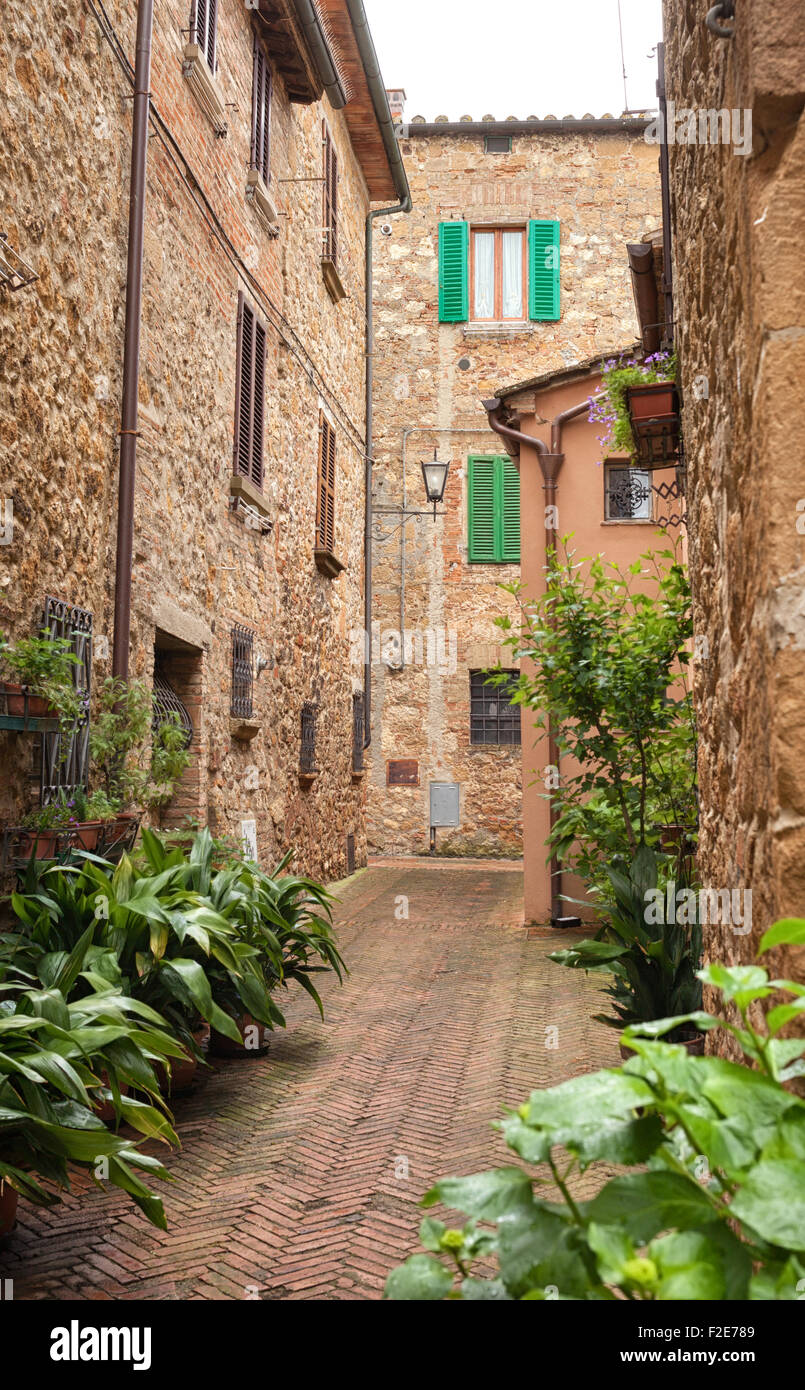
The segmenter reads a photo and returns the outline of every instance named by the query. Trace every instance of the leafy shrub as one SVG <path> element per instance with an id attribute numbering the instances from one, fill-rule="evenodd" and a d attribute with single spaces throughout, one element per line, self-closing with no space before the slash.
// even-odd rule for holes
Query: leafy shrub
<path id="1" fill-rule="evenodd" d="M 785 1083 L 805 1073 L 805 1038 L 780 1038 L 782 1027 L 805 1014 L 805 985 L 773 979 L 760 966 L 713 966 L 701 971 L 701 980 L 719 990 L 738 1023 L 701 1012 L 632 1027 L 623 1034 L 635 1054 L 624 1066 L 574 1078 L 554 1088 L 538 1090 L 500 1125 L 508 1146 L 527 1164 L 548 1164 L 544 1178 L 515 1165 L 437 1183 L 422 1200 L 426 1208 L 440 1201 L 467 1214 L 471 1220 L 460 1230 L 426 1218 L 419 1233 L 428 1254 L 415 1255 L 388 1276 L 386 1297 L 405 1300 L 475 1299 L 482 1300 L 796 1300 L 805 1274 L 805 1102 L 785 1088 Z M 713 1057 L 695 1057 L 662 1038 L 687 1021 L 703 1029 L 726 1028 L 743 1051 L 748 1066 Z M 598 1160 L 635 1169 L 607 1181 L 589 1202 L 574 1199 L 569 1179 Z M 805 939 L 805 921 L 778 922 L 763 938 L 761 950 Z M 771 1007 L 762 1025 L 751 1022 L 761 1001 L 783 990 L 791 1000 Z M 551 1180 L 560 1193 L 559 1203 L 536 1196 L 534 1187 Z M 472 1272 L 478 1260 L 497 1264 L 493 1274 Z"/>
<path id="2" fill-rule="evenodd" d="M 520 673 L 512 700 L 530 708 L 536 728 L 545 729 L 552 720 L 564 763 L 561 782 L 552 795 L 560 813 L 550 842 L 560 859 L 570 864 L 599 891 L 607 886 L 606 869 L 619 857 L 627 863 L 642 844 L 658 844 L 662 824 L 695 824 L 695 725 L 685 677 L 692 626 L 688 573 L 670 549 L 646 554 L 625 572 L 600 557 L 578 561 L 566 538 L 561 555 L 553 555 L 546 569 L 546 591 L 534 600 L 523 600 L 520 585 L 506 586 L 522 600 L 519 625 L 507 616 L 497 619 L 516 663 L 528 658 L 529 669 Z M 639 586 L 650 580 L 651 591 Z"/>
<path id="3" fill-rule="evenodd" d="M 702 988 L 698 974 L 702 952 L 702 931 L 695 912 L 693 922 L 665 921 L 665 911 L 646 912 L 647 894 L 658 886 L 658 859 L 649 848 L 638 850 L 627 875 L 610 868 L 607 873 L 611 891 L 600 906 L 606 920 L 594 939 L 586 939 L 566 949 L 551 953 L 549 959 L 565 966 L 610 974 L 615 978 L 606 991 L 614 1002 L 614 1015 L 595 1015 L 598 1020 L 617 1028 L 673 1015 L 689 1014 L 701 1008 Z M 668 1041 L 680 1041 L 691 1033 L 690 1025 L 681 1025 L 679 1035 L 670 1037 Z"/>

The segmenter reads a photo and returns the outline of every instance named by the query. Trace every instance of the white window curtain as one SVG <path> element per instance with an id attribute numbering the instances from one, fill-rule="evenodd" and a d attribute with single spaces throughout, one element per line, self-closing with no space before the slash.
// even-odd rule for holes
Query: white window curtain
<path id="1" fill-rule="evenodd" d="M 495 310 L 495 234 L 491 233 L 476 233 L 474 239 L 474 283 L 475 317 L 479 319 L 493 319 Z"/>
<path id="2" fill-rule="evenodd" d="M 523 234 L 519 232 L 504 232 L 502 238 L 502 254 L 503 258 L 502 273 L 502 314 L 504 319 L 521 319 L 523 315 Z"/>

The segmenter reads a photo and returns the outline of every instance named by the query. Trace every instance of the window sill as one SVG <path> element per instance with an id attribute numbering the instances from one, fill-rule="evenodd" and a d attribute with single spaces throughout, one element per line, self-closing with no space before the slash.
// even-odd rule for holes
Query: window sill
<path id="1" fill-rule="evenodd" d="M 182 67 L 182 72 L 194 96 L 211 123 L 217 137 L 224 138 L 228 132 L 226 117 L 226 107 L 219 87 L 203 56 L 199 45 L 189 43 L 185 46 Z"/>
<path id="2" fill-rule="evenodd" d="M 524 320 L 523 321 L 477 322 L 470 322 L 464 325 L 464 338 L 483 336 L 504 338 L 535 333 L 539 325 L 536 321 Z"/>
<path id="3" fill-rule="evenodd" d="M 335 262 L 324 256 L 321 261 L 322 275 L 329 294 L 334 303 L 338 303 L 346 297 L 346 291 L 335 263 Z"/>
<path id="4" fill-rule="evenodd" d="M 315 783 L 319 776 L 319 770 L 309 772 L 299 772 L 298 776 L 300 784 L 303 788 L 309 789 Z"/>
<path id="5" fill-rule="evenodd" d="M 247 171 L 246 200 L 253 207 L 260 222 L 267 234 L 273 238 L 279 237 L 280 233 L 279 218 L 280 214 L 270 191 L 261 175 L 257 169 L 251 169 Z"/>
<path id="6" fill-rule="evenodd" d="M 260 733 L 260 725 L 247 720 L 242 719 L 236 716 L 230 716 L 229 725 L 231 738 L 242 743 L 250 743 Z"/>
<path id="7" fill-rule="evenodd" d="M 264 517 L 269 517 L 269 509 L 263 492 L 255 486 L 253 482 L 243 474 L 233 474 L 230 479 L 230 495 L 234 497 L 240 497 Z"/>
<path id="8" fill-rule="evenodd" d="M 335 555 L 328 551 L 319 549 L 315 549 L 313 553 L 317 569 L 328 578 L 335 579 L 344 571 L 346 567 Z"/>
<path id="9" fill-rule="evenodd" d="M 657 529 L 659 523 L 651 518 L 607 518 L 600 522 L 600 526 L 645 526 Z"/>

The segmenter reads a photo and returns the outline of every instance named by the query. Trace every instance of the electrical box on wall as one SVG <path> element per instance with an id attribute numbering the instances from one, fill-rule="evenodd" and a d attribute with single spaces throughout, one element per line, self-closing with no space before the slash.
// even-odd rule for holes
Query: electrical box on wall
<path id="1" fill-rule="evenodd" d="M 460 783 L 432 782 L 430 786 L 430 824 L 432 828 L 445 827 L 455 827 L 459 826 L 460 798 Z"/>

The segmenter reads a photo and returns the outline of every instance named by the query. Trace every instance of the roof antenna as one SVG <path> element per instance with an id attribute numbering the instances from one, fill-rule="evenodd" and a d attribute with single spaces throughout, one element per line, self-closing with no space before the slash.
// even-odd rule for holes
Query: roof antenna
<path id="1" fill-rule="evenodd" d="M 627 91 L 627 76 L 625 64 L 625 58 L 623 32 L 621 6 L 621 0 L 617 0 L 618 16 L 622 69 L 624 96 L 624 114 L 629 113 L 629 107 Z"/>

